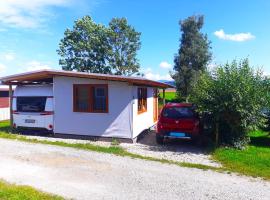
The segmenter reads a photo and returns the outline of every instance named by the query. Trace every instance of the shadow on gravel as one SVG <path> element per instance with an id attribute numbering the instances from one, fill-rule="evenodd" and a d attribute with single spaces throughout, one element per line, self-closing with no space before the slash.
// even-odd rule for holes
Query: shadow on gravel
<path id="1" fill-rule="evenodd" d="M 208 154 L 208 152 L 209 152 L 207 147 L 202 147 L 198 145 L 196 145 L 193 141 L 187 140 L 165 140 L 165 143 L 162 145 L 157 144 L 156 142 L 155 135 L 155 131 L 153 131 L 151 130 L 144 134 L 145 135 L 136 142 L 143 145 L 148 149 L 146 150 L 150 151 L 161 152 L 165 152 L 169 151 L 177 153 L 177 154 L 182 153 L 202 154 Z"/>

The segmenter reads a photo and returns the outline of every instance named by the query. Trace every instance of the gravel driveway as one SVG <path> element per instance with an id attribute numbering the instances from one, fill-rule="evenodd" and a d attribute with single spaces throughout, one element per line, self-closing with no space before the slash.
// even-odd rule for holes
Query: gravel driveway
<path id="1" fill-rule="evenodd" d="M 212 171 L 205 171 L 197 169 L 179 167 L 174 165 L 162 164 L 161 163 L 128 158 L 94 152 L 54 146 L 49 145 L 25 143 L 13 140 L 0 139 L 0 178 L 10 182 L 29 185 L 47 192 L 55 193 L 68 198 L 81 199 L 184 199 L 233 199 L 244 200 L 249 199 L 270 200 L 270 183 L 262 180 L 239 176 L 232 174 L 219 173 Z"/>
<path id="2" fill-rule="evenodd" d="M 153 130 L 148 132 L 136 143 L 122 143 L 119 145 L 128 151 L 128 152 L 135 153 L 140 155 L 166 159 L 181 162 L 186 162 L 190 163 L 201 164 L 216 167 L 220 167 L 220 164 L 212 160 L 210 155 L 206 153 L 203 149 L 196 146 L 189 141 L 173 140 L 175 141 L 168 141 L 163 145 L 157 145 L 155 137 L 155 133 Z M 32 139 L 55 141 L 59 141 L 69 143 L 90 143 L 95 145 L 104 146 L 110 146 L 112 142 L 106 141 L 93 141 L 89 140 L 69 139 L 57 138 L 51 137 L 29 136 L 25 136 Z"/>

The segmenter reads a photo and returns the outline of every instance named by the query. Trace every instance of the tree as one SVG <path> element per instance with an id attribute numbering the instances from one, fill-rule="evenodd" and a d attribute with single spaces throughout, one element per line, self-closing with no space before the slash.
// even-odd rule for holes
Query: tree
<path id="1" fill-rule="evenodd" d="M 183 100 L 187 99 L 192 87 L 197 81 L 202 73 L 206 70 L 206 67 L 210 60 L 212 55 L 210 51 L 211 47 L 206 34 L 201 33 L 200 30 L 202 29 L 204 22 L 204 17 L 200 15 L 201 16 L 191 16 L 184 20 L 179 22 L 181 29 L 180 29 L 182 33 L 180 41 L 180 47 L 177 55 L 175 55 L 174 62 L 174 72 L 171 77 L 175 80 L 178 94 Z"/>
<path id="2" fill-rule="evenodd" d="M 218 123 L 219 137 L 221 143 L 235 146 L 233 147 L 242 148 L 249 141 L 248 132 L 251 128 L 256 127 L 265 122 L 265 119 L 262 114 L 262 110 L 269 107 L 270 96 L 269 91 L 269 82 L 262 74 L 261 70 L 255 71 L 251 66 L 250 68 L 248 59 L 245 59 L 238 63 L 234 61 L 230 64 L 220 66 L 212 73 L 208 72 L 203 74 L 195 85 L 191 94 L 191 99 L 198 107 L 198 111 L 212 113 L 215 122 Z"/>
<path id="3" fill-rule="evenodd" d="M 128 24 L 126 18 L 113 18 L 109 24 L 109 41 L 111 52 L 109 58 L 109 62 L 110 66 L 115 70 L 115 74 L 122 75 L 131 75 L 138 72 L 140 66 L 136 57 L 137 53 L 141 46 L 140 39 L 141 34 Z"/>
<path id="4" fill-rule="evenodd" d="M 107 28 L 103 25 L 94 23 L 90 16 L 86 16 L 81 19 L 77 20 L 72 30 L 67 29 L 64 34 L 64 38 L 60 40 L 59 48 L 57 51 L 61 58 L 60 57 L 59 63 L 64 70 L 74 70 L 82 72 L 103 73 L 105 74 L 110 73 L 114 73 L 120 75 L 131 75 L 134 73 L 138 72 L 140 66 L 136 57 L 137 52 L 140 48 L 140 33 L 135 31 L 135 29 L 128 24 L 126 18 L 113 18 Z"/>
<path id="5" fill-rule="evenodd" d="M 59 63 L 64 70 L 74 70 L 82 72 L 103 73 L 111 73 L 111 68 L 107 65 L 107 61 L 110 47 L 108 40 L 108 31 L 104 25 L 97 24 L 92 20 L 90 16 L 86 16 L 81 19 L 77 20 L 74 25 L 72 30 L 67 29 L 64 34 L 64 38 L 60 41 L 58 53 L 61 57 Z"/>

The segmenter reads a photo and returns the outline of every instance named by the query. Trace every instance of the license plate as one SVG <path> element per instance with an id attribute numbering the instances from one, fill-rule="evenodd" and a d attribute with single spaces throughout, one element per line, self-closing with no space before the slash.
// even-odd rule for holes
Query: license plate
<path id="1" fill-rule="evenodd" d="M 25 123 L 35 123 L 35 120 L 33 119 L 25 119 Z"/>
<path id="2" fill-rule="evenodd" d="M 175 137 L 185 137 L 186 136 L 185 133 L 177 132 L 172 132 L 171 131 L 170 136 Z"/>

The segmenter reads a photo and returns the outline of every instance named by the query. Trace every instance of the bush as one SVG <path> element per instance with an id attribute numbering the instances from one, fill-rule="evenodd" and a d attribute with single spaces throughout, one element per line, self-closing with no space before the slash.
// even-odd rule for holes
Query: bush
<path id="1" fill-rule="evenodd" d="M 223 144 L 230 145 L 238 148 L 242 148 L 249 142 L 248 131 L 264 124 L 265 120 L 262 114 L 262 109 L 269 106 L 268 80 L 264 78 L 260 70 L 255 71 L 251 66 L 250 68 L 248 58 L 238 63 L 234 61 L 230 64 L 223 65 L 218 67 L 212 72 L 208 72 L 202 75 L 197 83 L 194 87 L 190 98 L 193 103 L 197 104 L 199 112 L 212 112 L 213 122 L 218 124 L 219 136 L 219 142 Z"/>

